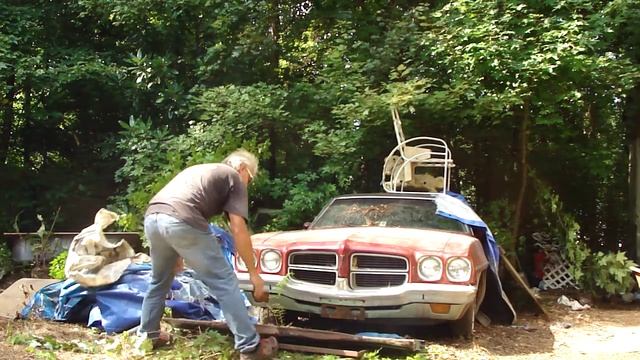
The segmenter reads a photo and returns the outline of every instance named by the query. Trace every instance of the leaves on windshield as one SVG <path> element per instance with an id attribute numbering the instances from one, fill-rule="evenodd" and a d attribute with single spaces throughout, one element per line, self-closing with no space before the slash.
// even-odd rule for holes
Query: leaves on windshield
<path id="1" fill-rule="evenodd" d="M 382 226 L 386 226 L 385 218 L 389 216 L 390 208 L 388 204 L 384 204 L 364 206 L 359 206 L 358 204 L 354 204 L 344 212 L 345 218 L 347 224 L 355 224 L 367 226 L 372 226 L 377 225 Z M 379 224 L 384 222 L 385 224 Z"/>
<path id="2" fill-rule="evenodd" d="M 314 227 L 319 228 L 344 227 L 366 227 L 370 226 L 389 227 L 397 227 L 446 230 L 459 231 L 464 230 L 464 226 L 457 221 L 439 216 L 435 214 L 435 205 L 432 201 L 411 199 L 387 199 L 364 198 L 360 199 L 339 199 L 333 202 L 321 216 Z"/>

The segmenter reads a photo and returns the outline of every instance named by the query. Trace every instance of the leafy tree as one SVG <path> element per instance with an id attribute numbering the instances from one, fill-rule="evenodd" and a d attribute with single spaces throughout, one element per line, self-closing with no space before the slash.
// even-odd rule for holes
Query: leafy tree
<path id="1" fill-rule="evenodd" d="M 595 251 L 629 246 L 630 209 L 629 156 L 637 132 L 638 66 L 638 0 L 554 0 L 546 2 L 469 0 L 421 3 L 413 1 L 326 1 L 117 0 L 7 1 L 0 4 L 0 155 L 2 202 L 12 205 L 0 208 L 0 227 L 6 228 L 22 209 L 26 220 L 62 206 L 60 226 L 80 228 L 90 222 L 90 214 L 108 200 L 127 215 L 123 224 L 137 230 L 148 200 L 178 171 L 194 163 L 219 160 L 229 151 L 241 145 L 259 154 L 263 171 L 252 188 L 252 208 L 282 208 L 268 228 L 293 228 L 308 220 L 331 195 L 358 191 L 380 191 L 380 174 L 384 158 L 395 145 L 389 107 L 399 107 L 407 136 L 434 136 L 446 139 L 452 147 L 456 164 L 454 187 L 465 194 L 493 228 L 510 255 L 531 246 L 527 235 L 536 230 L 586 242 Z"/>

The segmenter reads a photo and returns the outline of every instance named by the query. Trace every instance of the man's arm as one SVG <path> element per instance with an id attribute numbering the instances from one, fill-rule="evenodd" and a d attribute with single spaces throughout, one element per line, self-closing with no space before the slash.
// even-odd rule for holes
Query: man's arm
<path id="1" fill-rule="evenodd" d="M 250 280 L 254 287 L 254 299 L 259 302 L 267 302 L 269 294 L 264 287 L 264 282 L 257 270 L 254 261 L 254 252 L 249 233 L 244 218 L 238 215 L 232 213 L 228 213 L 231 230 L 235 242 L 237 253 L 245 263 L 250 276 Z"/>

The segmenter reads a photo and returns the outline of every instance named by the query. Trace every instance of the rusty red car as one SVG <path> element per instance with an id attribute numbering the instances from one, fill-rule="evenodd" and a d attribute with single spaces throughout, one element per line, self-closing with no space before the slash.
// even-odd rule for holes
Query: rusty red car
<path id="1" fill-rule="evenodd" d="M 448 322 L 454 334 L 468 338 L 473 334 L 474 320 L 485 293 L 485 273 L 489 265 L 482 246 L 470 227 L 460 221 L 437 214 L 435 200 L 439 193 L 388 193 L 344 195 L 330 200 L 305 230 L 258 233 L 252 237 L 257 266 L 271 293 L 271 305 L 292 312 L 304 313 L 327 318 L 402 323 L 417 325 L 429 325 L 440 322 Z M 235 265 L 241 288 L 251 290 L 245 265 L 237 258 Z"/>

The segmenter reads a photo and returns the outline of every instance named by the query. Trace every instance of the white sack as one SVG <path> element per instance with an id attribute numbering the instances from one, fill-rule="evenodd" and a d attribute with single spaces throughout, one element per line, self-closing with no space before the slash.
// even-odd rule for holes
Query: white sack
<path id="1" fill-rule="evenodd" d="M 100 209 L 95 216 L 94 224 L 82 230 L 71 242 L 65 266 L 65 276 L 86 287 L 93 287 L 106 285 L 116 282 L 131 263 L 135 252 L 127 242 L 123 239 L 114 244 L 106 239 L 103 230 L 118 219 L 118 215 L 105 209 Z"/>

